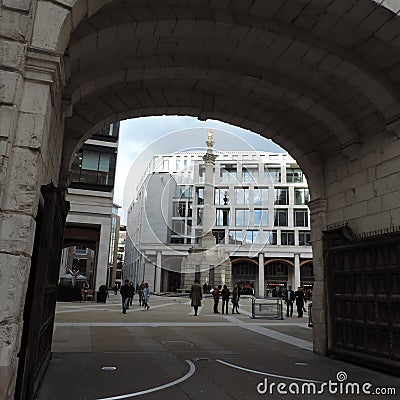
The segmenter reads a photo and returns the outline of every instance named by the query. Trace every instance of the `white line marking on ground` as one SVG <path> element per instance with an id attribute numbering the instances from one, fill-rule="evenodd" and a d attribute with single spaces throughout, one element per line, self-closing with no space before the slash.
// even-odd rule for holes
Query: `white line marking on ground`
<path id="1" fill-rule="evenodd" d="M 250 369 L 242 367 L 226 362 L 222 360 L 217 359 L 216 361 L 227 366 L 241 370 L 248 372 L 254 373 L 256 374 L 269 376 L 279 378 L 291 380 L 306 382 L 318 383 L 322 383 L 322 381 L 318 381 L 312 380 L 293 377 L 281 375 L 273 374 L 265 372 Z"/>
<path id="2" fill-rule="evenodd" d="M 57 327 L 163 327 L 167 326 L 182 327 L 214 327 L 218 326 L 223 327 L 232 327 L 232 323 L 228 322 L 56 322 L 54 326 Z"/>
<path id="3" fill-rule="evenodd" d="M 127 398 L 134 397 L 154 392 L 162 390 L 178 384 L 188 379 L 194 374 L 195 370 L 195 366 L 193 362 L 189 360 L 185 360 L 189 365 L 189 370 L 185 375 L 178 379 L 172 382 L 153 388 L 137 392 L 122 395 L 97 399 L 98 400 L 115 400 Z"/>

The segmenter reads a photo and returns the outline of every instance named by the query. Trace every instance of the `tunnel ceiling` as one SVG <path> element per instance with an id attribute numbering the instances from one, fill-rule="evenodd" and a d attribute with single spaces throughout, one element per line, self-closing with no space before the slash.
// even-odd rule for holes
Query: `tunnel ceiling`
<path id="1" fill-rule="evenodd" d="M 201 119 L 213 118 L 246 128 L 272 139 L 287 150 L 300 161 L 306 159 L 313 164 L 341 152 L 351 157 L 358 145 L 366 138 L 386 131 L 388 135 L 396 134 L 400 107 L 399 81 L 400 77 L 400 21 L 395 13 L 370 0 L 131 0 L 109 2 L 92 16 L 84 18 L 72 34 L 65 56 L 67 76 L 64 98 L 70 106 L 65 131 L 68 139 L 82 139 L 82 132 L 92 133 L 101 123 L 142 116 L 172 114 L 197 116 Z"/>

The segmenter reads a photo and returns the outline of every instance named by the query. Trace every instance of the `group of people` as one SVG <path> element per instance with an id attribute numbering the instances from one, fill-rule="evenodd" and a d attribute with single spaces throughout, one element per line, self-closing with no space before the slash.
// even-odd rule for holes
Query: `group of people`
<path id="1" fill-rule="evenodd" d="M 219 313 L 218 309 L 219 305 L 220 299 L 222 299 L 222 314 L 228 314 L 228 306 L 231 295 L 231 293 L 227 286 L 228 285 L 219 285 L 214 289 L 209 290 L 212 294 L 214 301 L 214 313 Z M 192 284 L 189 296 L 191 300 L 191 305 L 194 309 L 194 315 L 197 316 L 198 314 L 198 309 L 201 305 L 202 297 L 202 289 L 199 282 L 196 278 Z M 231 303 L 232 301 L 232 314 L 236 313 L 239 314 L 239 302 L 240 292 L 239 288 L 237 284 L 235 284 L 232 294 Z M 205 292 L 204 287 L 203 288 L 203 292 Z"/>
<path id="2" fill-rule="evenodd" d="M 298 287 L 297 291 L 293 291 L 291 286 L 289 285 L 287 290 L 284 296 L 284 300 L 287 306 L 286 316 L 288 317 L 292 317 L 293 315 L 293 304 L 296 303 L 297 310 L 298 316 L 299 318 L 303 317 L 303 312 L 307 311 L 306 310 L 305 307 L 305 303 L 307 302 L 305 294 L 302 287 Z"/>
<path id="3" fill-rule="evenodd" d="M 126 314 L 126 311 L 129 310 L 129 306 L 132 306 L 133 300 L 135 293 L 135 288 L 133 282 L 129 282 L 129 280 L 125 280 L 123 285 L 120 290 L 120 292 L 122 299 L 122 313 Z M 147 282 L 142 282 L 139 286 L 138 284 L 136 290 L 139 295 L 139 305 L 142 306 L 145 311 L 150 309 L 149 303 L 150 297 L 150 291 L 149 286 Z"/>

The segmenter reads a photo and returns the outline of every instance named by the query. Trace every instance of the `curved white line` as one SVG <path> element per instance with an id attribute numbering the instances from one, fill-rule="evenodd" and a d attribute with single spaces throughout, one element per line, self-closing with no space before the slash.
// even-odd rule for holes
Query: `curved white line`
<path id="1" fill-rule="evenodd" d="M 159 386 L 149 389 L 137 392 L 117 396 L 109 397 L 98 399 L 96 400 L 114 400 L 123 399 L 127 398 L 134 397 L 150 393 L 162 390 L 180 383 L 188 379 L 194 374 L 195 370 L 195 366 L 192 361 L 188 360 L 184 360 L 189 364 L 189 370 L 185 375 L 178 379 L 172 382 Z"/>
<path id="2" fill-rule="evenodd" d="M 300 378 L 291 377 L 282 375 L 278 375 L 249 369 L 242 367 L 217 359 L 216 361 L 227 366 L 241 370 L 257 374 L 263 375 L 280 378 L 291 380 L 307 382 L 318 383 L 322 383 L 322 381 L 309 380 Z"/>

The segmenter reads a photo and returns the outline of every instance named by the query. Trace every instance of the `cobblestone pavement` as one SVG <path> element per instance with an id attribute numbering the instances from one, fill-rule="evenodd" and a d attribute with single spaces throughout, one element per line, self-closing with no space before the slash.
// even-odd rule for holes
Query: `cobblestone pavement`
<path id="1" fill-rule="evenodd" d="M 363 393 L 363 385 L 365 390 L 386 392 L 380 399 L 398 397 L 400 390 L 400 380 L 391 376 L 350 364 L 316 355 L 312 351 L 312 329 L 307 326 L 308 318 L 290 318 L 282 320 L 251 319 L 251 299 L 241 299 L 240 314 L 212 314 L 212 299 L 205 299 L 199 316 L 194 316 L 188 298 L 152 296 L 149 311 L 143 311 L 136 297 L 132 306 L 125 315 L 121 313 L 120 296 L 111 295 L 106 304 L 82 303 L 58 303 L 52 349 L 53 357 L 35 400 L 90 400 L 103 399 L 113 400 L 139 397 L 145 399 L 216 399 L 220 400 L 233 399 L 283 398 L 289 396 L 296 399 L 327 398 L 335 397 L 359 399 L 377 397 Z M 391 395 L 387 392 L 395 390 L 396 394 Z"/>

